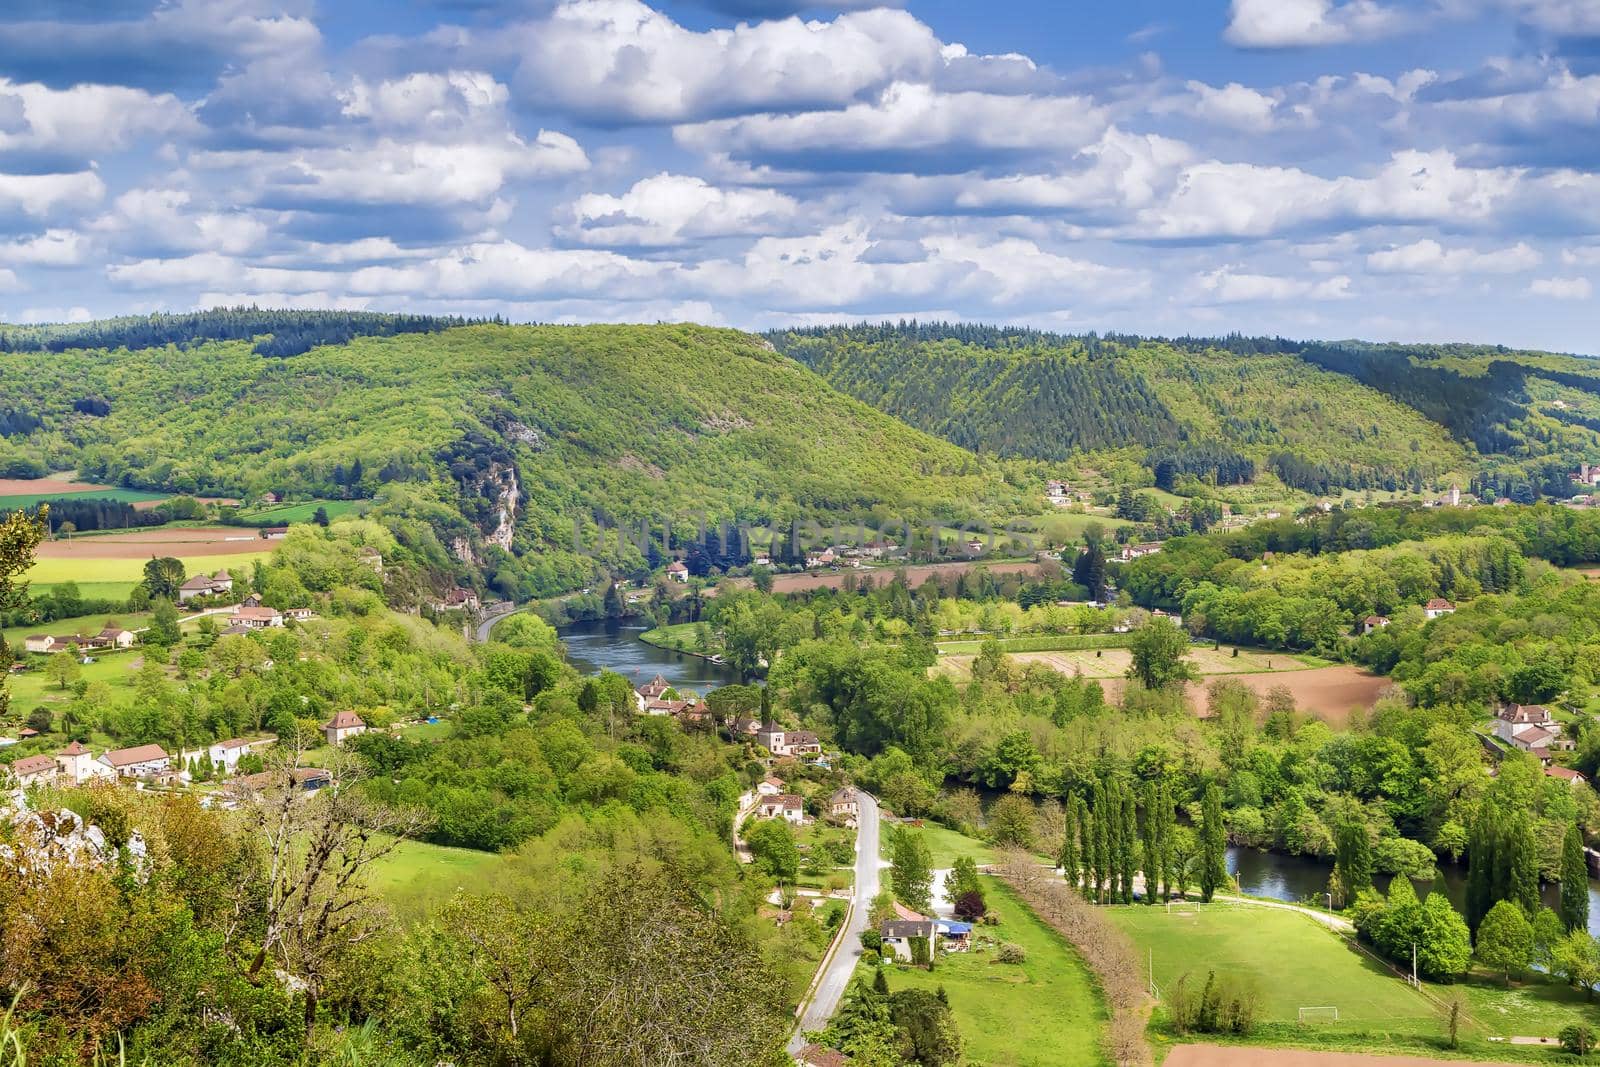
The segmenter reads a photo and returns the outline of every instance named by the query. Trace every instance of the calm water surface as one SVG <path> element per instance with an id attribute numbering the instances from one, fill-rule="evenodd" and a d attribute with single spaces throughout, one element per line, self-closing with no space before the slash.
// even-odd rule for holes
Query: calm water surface
<path id="1" fill-rule="evenodd" d="M 1314 858 L 1234 847 L 1227 850 L 1228 871 L 1235 876 L 1243 893 L 1282 901 L 1323 903 L 1332 864 Z M 1442 891 L 1459 910 L 1465 907 L 1465 865 L 1440 864 L 1440 877 L 1433 883 L 1413 882 L 1420 897 L 1431 891 Z M 1589 884 L 1590 907 L 1589 912 L 1590 933 L 1600 936 L 1600 885 L 1592 879 Z M 1543 887 L 1544 902 L 1555 909 L 1559 903 L 1559 885 L 1551 884 Z M 1386 892 L 1391 876 L 1380 874 L 1374 877 L 1377 888 Z"/>
<path id="2" fill-rule="evenodd" d="M 638 639 L 650 626 L 638 619 L 609 619 L 576 623 L 558 628 L 558 635 L 566 645 L 569 661 L 581 672 L 588 674 L 609 670 L 622 675 L 636 686 L 644 684 L 660 673 L 674 689 L 690 689 L 702 694 L 716 687 L 736 682 L 735 671 L 698 657 L 659 648 Z"/>

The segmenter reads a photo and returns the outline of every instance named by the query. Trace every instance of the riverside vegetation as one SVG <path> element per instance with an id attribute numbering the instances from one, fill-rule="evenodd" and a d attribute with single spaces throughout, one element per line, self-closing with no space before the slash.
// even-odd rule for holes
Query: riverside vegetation
<path id="1" fill-rule="evenodd" d="M 1576 856 L 1600 838 L 1600 803 L 1591 784 L 1549 776 L 1523 752 L 1488 756 L 1483 737 L 1499 701 L 1549 704 L 1573 747 L 1555 758 L 1592 778 L 1600 769 L 1596 697 L 1600 594 L 1572 565 L 1600 561 L 1600 527 L 1588 513 L 1543 504 L 1485 508 L 1350 507 L 1173 540 L 1158 554 L 1118 563 L 1105 528 L 1086 523 L 1058 557 L 1025 574 L 971 570 L 914 583 L 895 570 L 783 597 L 726 578 L 738 554 L 700 544 L 695 581 L 657 584 L 632 605 L 609 580 L 652 573 L 649 553 L 579 556 L 561 544 L 573 510 L 594 526 L 689 505 L 785 530 L 805 508 L 842 517 L 1027 513 L 1047 460 L 977 455 L 864 406 L 750 337 L 692 327 L 567 329 L 326 321 L 265 355 L 245 318 L 64 335 L 48 358 L 27 340 L 0 367 L 17 400 L 2 448 L 13 461 L 131 486 L 257 497 L 269 489 L 362 502 L 365 512 L 297 526 L 239 581 L 276 607 L 313 607 L 311 623 L 244 636 L 177 621 L 168 574 L 151 574 L 130 601 L 85 612 L 149 609 L 142 649 L 18 676 L 0 722 L 42 734 L 0 751 L 5 764 L 78 740 L 181 748 L 242 734 L 276 739 L 263 784 L 235 810 L 206 776 L 184 791 L 33 788 L 30 802 L 98 825 L 117 851 L 103 864 L 9 865 L 0 883 L 0 982 L 17 998 L 8 1031 L 34 1062 L 64 1064 L 125 1048 L 130 1062 L 181 1063 L 780 1063 L 788 1019 L 840 917 L 791 891 L 828 882 L 843 853 L 838 837 L 762 829 L 756 863 L 740 866 L 727 842 L 739 795 L 773 771 L 817 805 L 846 780 L 871 789 L 895 815 L 940 824 L 891 834 L 891 885 L 909 905 L 927 907 L 934 861 L 1021 853 L 1000 870 L 1022 905 L 1069 938 L 1098 977 L 1108 1019 L 1082 1004 L 1066 1038 L 1135 1061 L 1147 1006 L 1127 940 L 1161 936 L 1120 918 L 1158 896 L 1227 897 L 1226 845 L 1279 849 L 1327 861 L 1330 891 L 1370 950 L 1458 986 L 1478 1020 L 1517 1004 L 1541 1032 L 1593 1025 L 1588 996 L 1600 981 Z M 1251 441 L 1232 405 L 1215 440 L 1153 440 L 1112 459 L 1129 477 L 1207 495 L 1250 469 L 1270 478 L 1275 448 L 1384 482 L 1470 469 L 1482 494 L 1540 495 L 1581 425 L 1536 448 L 1548 390 L 1586 391 L 1556 357 L 1521 356 L 1517 373 L 1474 349 L 1411 353 L 1387 379 L 1361 356 L 1269 346 L 1261 354 L 1354 411 L 1419 404 L 1407 376 L 1470 390 L 1516 373 L 1527 398 L 1472 425 L 1423 424 L 1399 471 L 1353 450 L 1339 458 L 1291 436 Z M 607 591 L 568 601 L 612 615 L 648 612 L 744 678 L 707 696 L 711 722 L 636 715 L 628 679 L 576 674 L 548 622 L 518 615 L 478 647 L 415 612 L 459 584 L 520 599 L 601 579 Z M 1396 687 L 1336 727 L 1297 709 L 1292 694 L 1216 677 L 1191 706 L 1193 639 L 1315 654 L 1368 666 Z M 938 997 L 936 970 L 892 975 L 855 1018 L 887 1064 L 947 1062 L 953 1049 L 995 1047 L 955 987 Z M 1287 1040 L 1274 997 L 1251 1009 L 1250 976 L 1224 958 L 1194 964 L 1195 1008 L 1155 1007 L 1158 1033 L 1200 1029 L 1231 1040 Z M 815 731 L 833 757 L 824 768 L 777 761 L 726 727 L 766 703 L 778 723 Z M 1120 689 L 1009 656 L 1003 638 L 1128 657 Z M 1245 360 L 1249 345 L 1119 342 L 1066 357 L 1139 361 Z M 41 529 L 14 513 L 0 536 L 0 613 L 41 610 L 15 586 Z M 318 744 L 317 723 L 348 709 L 378 728 L 335 752 Z M 1465 864 L 1469 893 L 1461 912 L 1425 886 L 1445 864 Z M 331 770 L 337 790 L 291 790 L 293 765 Z M 935 667 L 951 641 L 975 642 L 960 679 Z M 1368 1018 L 1326 1038 L 1369 1048 L 1379 1025 Z M 509 552 L 492 543 L 505 495 L 516 497 Z M 270 432 L 312 395 L 294 440 Z M 52 589 L 49 610 L 66 619 L 85 601 Z M 1458 610 L 1429 619 L 1421 606 L 1442 596 Z M 794 903 L 779 926 L 765 902 Z"/>

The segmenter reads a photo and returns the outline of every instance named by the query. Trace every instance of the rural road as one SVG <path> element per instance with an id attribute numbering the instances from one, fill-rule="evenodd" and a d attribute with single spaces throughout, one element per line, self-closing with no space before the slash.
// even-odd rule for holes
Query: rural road
<path id="1" fill-rule="evenodd" d="M 490 634 L 493 628 L 497 623 L 510 616 L 517 613 L 519 609 L 513 608 L 512 610 L 493 615 L 486 618 L 476 627 L 475 638 L 478 643 L 487 643 L 490 638 Z"/>
<path id="2" fill-rule="evenodd" d="M 866 929 L 872 902 L 879 889 L 879 811 L 876 799 L 858 789 L 860 804 L 853 907 L 839 947 L 829 962 L 789 1044 L 790 1053 L 798 1052 L 806 1043 L 805 1031 L 822 1029 L 834 1013 L 848 985 L 862 950 L 859 935 Z"/>

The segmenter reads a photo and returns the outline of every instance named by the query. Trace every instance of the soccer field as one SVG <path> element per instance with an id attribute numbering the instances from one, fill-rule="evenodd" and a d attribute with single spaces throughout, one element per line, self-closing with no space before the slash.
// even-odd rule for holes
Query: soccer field
<path id="1" fill-rule="evenodd" d="M 1203 983 L 1209 970 L 1253 977 L 1262 995 L 1262 1021 L 1297 1023 L 1300 1007 L 1338 1007 L 1339 1029 L 1391 1029 L 1404 1032 L 1436 1032 L 1438 1025 L 1431 1004 L 1401 979 L 1310 918 L 1290 911 L 1230 904 L 1173 904 L 1171 909 L 1139 905 L 1111 908 L 1113 918 L 1134 940 L 1146 969 L 1153 962 L 1156 982 L 1165 992 L 1186 972 L 1194 982 Z"/>

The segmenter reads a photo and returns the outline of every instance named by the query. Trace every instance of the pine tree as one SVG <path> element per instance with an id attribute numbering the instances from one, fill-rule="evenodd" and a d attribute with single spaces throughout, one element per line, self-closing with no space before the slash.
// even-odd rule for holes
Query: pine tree
<path id="1" fill-rule="evenodd" d="M 1223 822 L 1221 790 L 1214 782 L 1206 787 L 1202 807 L 1200 891 L 1202 901 L 1210 903 L 1217 888 L 1224 886 L 1227 882 L 1226 861 L 1226 833 Z"/>
<path id="2" fill-rule="evenodd" d="M 1588 871 L 1580 832 L 1575 822 L 1568 825 L 1563 841 L 1561 860 L 1560 914 L 1564 925 L 1568 931 L 1587 930 L 1589 906 L 1588 887 Z"/>

